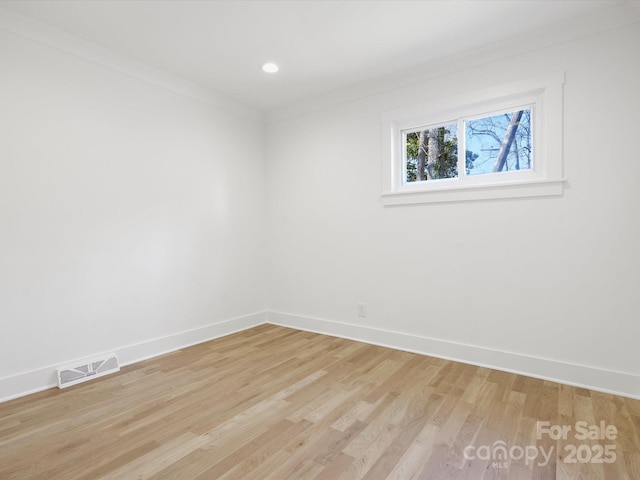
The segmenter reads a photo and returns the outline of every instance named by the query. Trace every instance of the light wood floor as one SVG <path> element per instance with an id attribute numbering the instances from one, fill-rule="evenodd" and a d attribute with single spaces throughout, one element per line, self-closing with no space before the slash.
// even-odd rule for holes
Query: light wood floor
<path id="1" fill-rule="evenodd" d="M 640 480 L 640 401 L 331 337 L 265 325 L 125 368 L 120 373 L 63 390 L 55 389 L 0 404 L 0 479 L 199 479 L 401 479 L 529 479 Z M 575 423 L 581 421 L 589 425 L 614 425 L 619 430 L 615 440 L 575 440 Z M 553 441 L 545 434 L 538 440 L 537 427 L 539 422 L 571 427 L 566 440 Z M 507 459 L 483 459 L 499 450 L 502 441 L 510 453 Z M 611 463 L 591 463 L 601 452 L 601 460 L 615 458 Z M 540 451 L 553 452 L 545 465 Z M 539 456 L 534 460 L 525 459 L 535 451 Z M 572 458 L 573 444 L 576 463 L 564 463 Z"/>

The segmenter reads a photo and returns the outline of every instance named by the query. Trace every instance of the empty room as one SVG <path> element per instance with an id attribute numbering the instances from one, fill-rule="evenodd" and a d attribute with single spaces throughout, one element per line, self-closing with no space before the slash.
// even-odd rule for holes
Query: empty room
<path id="1" fill-rule="evenodd" d="M 640 1 L 632 0 L 325 0 L 201 1 L 183 0 L 0 0 L 0 480 L 182 479 L 187 480 L 393 479 L 640 480 Z"/>

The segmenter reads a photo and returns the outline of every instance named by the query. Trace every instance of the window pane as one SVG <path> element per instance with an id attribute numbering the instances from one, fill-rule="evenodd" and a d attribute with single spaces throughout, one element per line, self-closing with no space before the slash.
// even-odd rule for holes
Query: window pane
<path id="1" fill-rule="evenodd" d="M 406 166 L 406 175 L 405 182 L 411 182 L 454 178 L 458 176 L 457 165 L 457 125 L 453 124 L 409 133 L 404 133 Z"/>
<path id="2" fill-rule="evenodd" d="M 466 157 L 466 174 L 473 175 L 518 170 L 527 170 L 532 168 L 531 108 L 465 121 Z"/>

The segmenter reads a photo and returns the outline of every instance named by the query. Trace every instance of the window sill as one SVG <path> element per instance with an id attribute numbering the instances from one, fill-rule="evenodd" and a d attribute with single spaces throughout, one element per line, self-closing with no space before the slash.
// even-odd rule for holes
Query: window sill
<path id="1" fill-rule="evenodd" d="M 436 203 L 483 200 L 563 195 L 565 179 L 546 180 L 535 180 L 476 185 L 463 185 L 457 186 L 447 185 L 439 188 L 435 187 L 418 190 L 410 190 L 382 193 L 382 205 L 387 206 L 392 206 L 413 204 Z"/>

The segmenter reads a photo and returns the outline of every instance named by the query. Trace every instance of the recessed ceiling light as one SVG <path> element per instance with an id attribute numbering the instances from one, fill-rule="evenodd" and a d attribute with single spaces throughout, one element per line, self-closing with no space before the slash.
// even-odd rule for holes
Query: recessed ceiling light
<path id="1" fill-rule="evenodd" d="M 269 62 L 262 65 L 262 70 L 267 73 L 274 73 L 278 72 L 279 68 L 275 63 Z"/>

